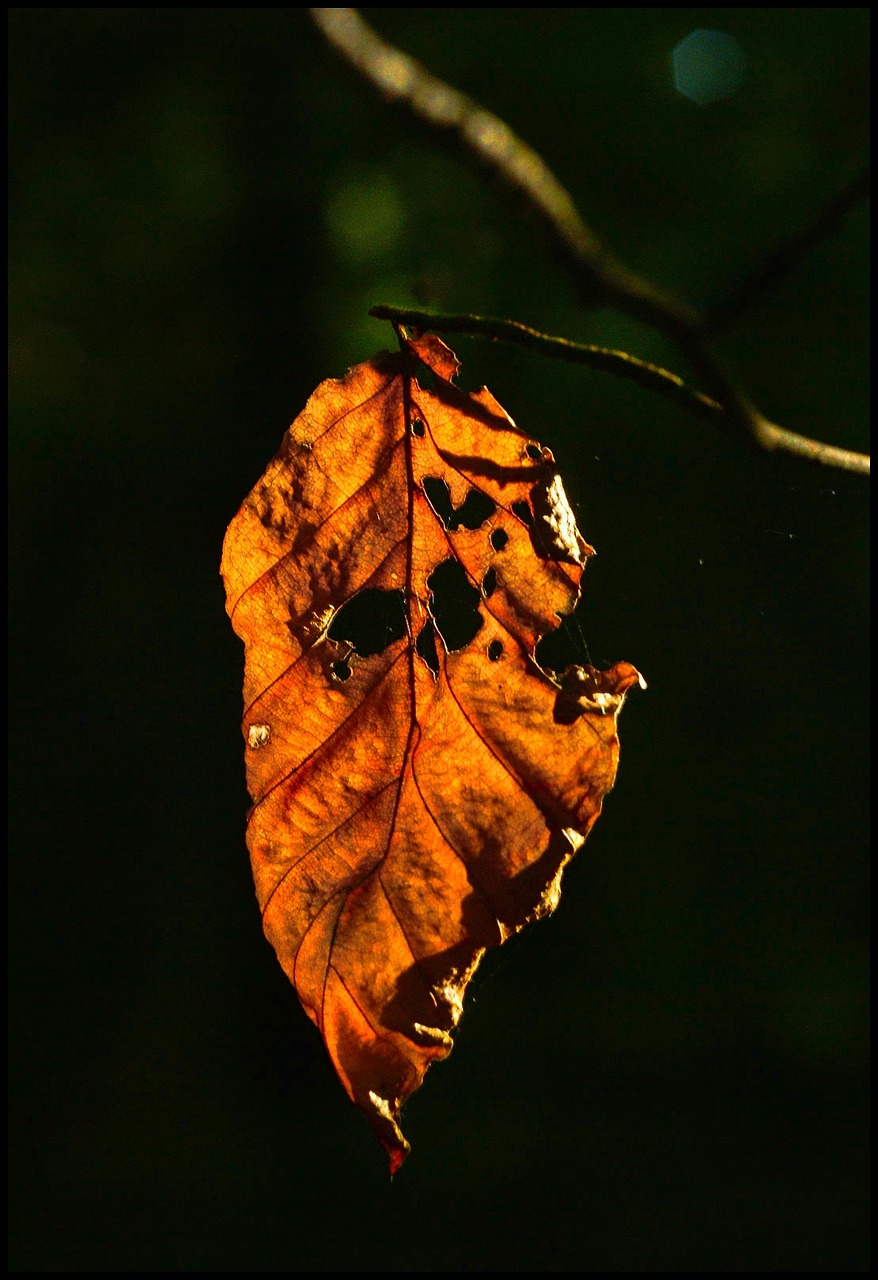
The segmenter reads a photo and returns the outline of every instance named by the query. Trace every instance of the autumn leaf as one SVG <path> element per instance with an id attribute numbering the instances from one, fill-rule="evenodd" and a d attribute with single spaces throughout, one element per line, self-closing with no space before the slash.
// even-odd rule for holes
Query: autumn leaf
<path id="1" fill-rule="evenodd" d="M 227 529 L 222 565 L 233 628 L 246 644 L 243 733 L 250 795 L 247 839 L 264 928 L 306 1011 L 320 1030 L 344 1088 L 370 1119 L 396 1171 L 410 1148 L 399 1127 L 400 1108 L 432 1064 L 448 1055 L 468 984 L 484 952 L 556 907 L 562 870 L 589 831 L 614 780 L 618 754 L 616 719 L 628 689 L 643 678 L 626 662 L 603 673 L 585 665 L 556 675 L 536 663 L 536 645 L 576 604 L 588 555 L 550 452 L 521 432 L 487 390 L 468 395 L 453 385 L 457 359 L 438 338 L 426 334 L 322 384 L 285 435 L 280 451 Z M 371 639 L 361 621 L 378 617 Z"/>

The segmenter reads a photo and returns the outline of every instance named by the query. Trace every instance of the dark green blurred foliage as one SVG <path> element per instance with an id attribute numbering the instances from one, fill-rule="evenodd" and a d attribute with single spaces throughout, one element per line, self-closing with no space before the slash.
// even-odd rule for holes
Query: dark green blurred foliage
<path id="1" fill-rule="evenodd" d="M 523 210 L 375 96 L 324 47 L 302 9 L 13 9 L 11 19 L 11 1265 L 14 1270 L 858 1270 L 866 1265 L 865 1149 L 867 689 L 866 482 L 783 459 L 754 458 L 637 387 L 461 338 L 464 385 L 488 384 L 521 425 L 557 453 L 585 537 L 597 547 L 578 617 L 593 661 L 633 660 L 651 683 L 623 712 L 620 781 L 593 836 L 568 872 L 558 914 L 489 958 L 476 982 L 451 1060 L 433 1072 L 406 1112 L 414 1154 L 391 1186 L 380 1150 L 336 1082 L 321 1044 L 262 938 L 244 849 L 245 794 L 238 727 L 242 652 L 225 618 L 218 565 L 224 528 L 315 385 L 392 342 L 391 330 L 365 314 L 376 301 L 497 314 L 681 368 L 662 339 L 612 314 L 580 312 L 567 279 Z M 370 9 L 376 28 L 506 119 L 554 165 L 592 224 L 631 265 L 688 300 L 707 303 L 855 175 L 867 151 L 865 9 Z M 785 426 L 853 448 L 867 448 L 867 215 L 862 208 L 720 345 L 760 407 Z M 742 87 L 727 100 L 699 108 L 674 92 L 670 51 L 696 26 L 731 32 L 747 57 Z"/>

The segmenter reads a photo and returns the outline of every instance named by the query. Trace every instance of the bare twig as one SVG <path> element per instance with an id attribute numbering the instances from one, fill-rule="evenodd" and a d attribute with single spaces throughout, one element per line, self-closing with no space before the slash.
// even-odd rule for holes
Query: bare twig
<path id="1" fill-rule="evenodd" d="M 680 405 L 693 414 L 725 429 L 727 415 L 722 404 L 687 385 L 678 375 L 629 354 L 542 333 L 518 322 L 474 315 L 450 315 L 380 304 L 371 308 L 369 314 L 376 318 L 424 331 L 443 333 L 462 333 L 523 346 L 543 356 L 581 365 L 625 378 Z M 763 419 L 763 430 L 774 443 L 768 446 L 834 467 L 857 472 L 868 472 L 869 460 L 867 456 L 841 449 L 787 430 Z"/>
<path id="2" fill-rule="evenodd" d="M 624 266 L 598 239 L 585 224 L 569 194 L 537 153 L 522 142 L 504 122 L 428 72 L 417 62 L 379 37 L 352 8 L 313 8 L 310 14 L 330 43 L 387 99 L 405 106 L 422 124 L 456 138 L 466 152 L 526 199 L 556 245 L 584 303 L 610 305 L 647 324 L 671 339 L 716 401 L 723 405 L 722 423 L 729 432 L 751 446 L 766 451 L 782 450 L 848 470 L 869 471 L 861 455 L 809 441 L 807 449 L 800 444 L 806 439 L 774 426 L 759 412 L 705 342 L 701 313 L 669 296 Z"/>
<path id="3" fill-rule="evenodd" d="M 686 385 L 680 377 L 660 367 L 623 352 L 571 341 L 562 337 L 547 335 L 518 322 L 468 314 L 458 315 L 440 314 L 382 304 L 371 307 L 369 314 L 376 318 L 424 331 L 449 334 L 460 333 L 523 346 L 543 356 L 581 365 L 621 377 L 680 404 L 702 418 L 713 419 L 723 408 L 716 401 Z"/>
<path id="4" fill-rule="evenodd" d="M 859 203 L 869 197 L 870 188 L 870 167 L 845 187 L 842 192 L 820 210 L 810 224 L 795 234 L 762 261 L 719 301 L 708 309 L 704 318 L 704 332 L 714 335 L 726 328 L 765 293 L 796 267 L 815 246 L 834 232 L 847 214 Z"/>

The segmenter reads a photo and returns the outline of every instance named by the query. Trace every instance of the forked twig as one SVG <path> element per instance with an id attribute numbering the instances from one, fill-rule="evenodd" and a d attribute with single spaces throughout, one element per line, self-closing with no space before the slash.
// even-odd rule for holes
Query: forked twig
<path id="1" fill-rule="evenodd" d="M 809 224 L 797 232 L 766 257 L 719 301 L 706 309 L 704 320 L 704 332 L 714 335 L 726 328 L 766 292 L 793 270 L 815 246 L 834 232 L 848 213 L 859 203 L 868 198 L 870 191 L 870 166 L 865 169 L 832 200 L 821 209 Z"/>
<path id="2" fill-rule="evenodd" d="M 506 123 L 428 72 L 423 66 L 379 37 L 352 8 L 313 8 L 310 14 L 329 42 L 388 100 L 406 106 L 422 123 L 457 139 L 466 151 L 527 201 L 556 245 L 584 303 L 610 305 L 646 323 L 672 340 L 709 392 L 718 410 L 707 410 L 729 432 L 760 450 L 787 452 L 840 469 L 869 474 L 869 457 L 804 437 L 775 425 L 759 412 L 705 342 L 705 322 L 698 310 L 682 304 L 624 266 L 586 226 L 573 200 L 539 155 L 515 135 Z M 658 379 L 651 389 L 657 389 L 664 380 Z"/>

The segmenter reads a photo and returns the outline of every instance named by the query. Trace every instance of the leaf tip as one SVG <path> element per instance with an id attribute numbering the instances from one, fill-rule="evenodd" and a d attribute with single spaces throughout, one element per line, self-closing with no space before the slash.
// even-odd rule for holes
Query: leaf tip
<path id="1" fill-rule="evenodd" d="M 400 1130 L 394 1110 L 388 1100 L 369 1089 L 368 1096 L 371 1107 L 369 1119 L 389 1157 L 389 1176 L 393 1178 L 410 1152 L 410 1145 Z"/>

